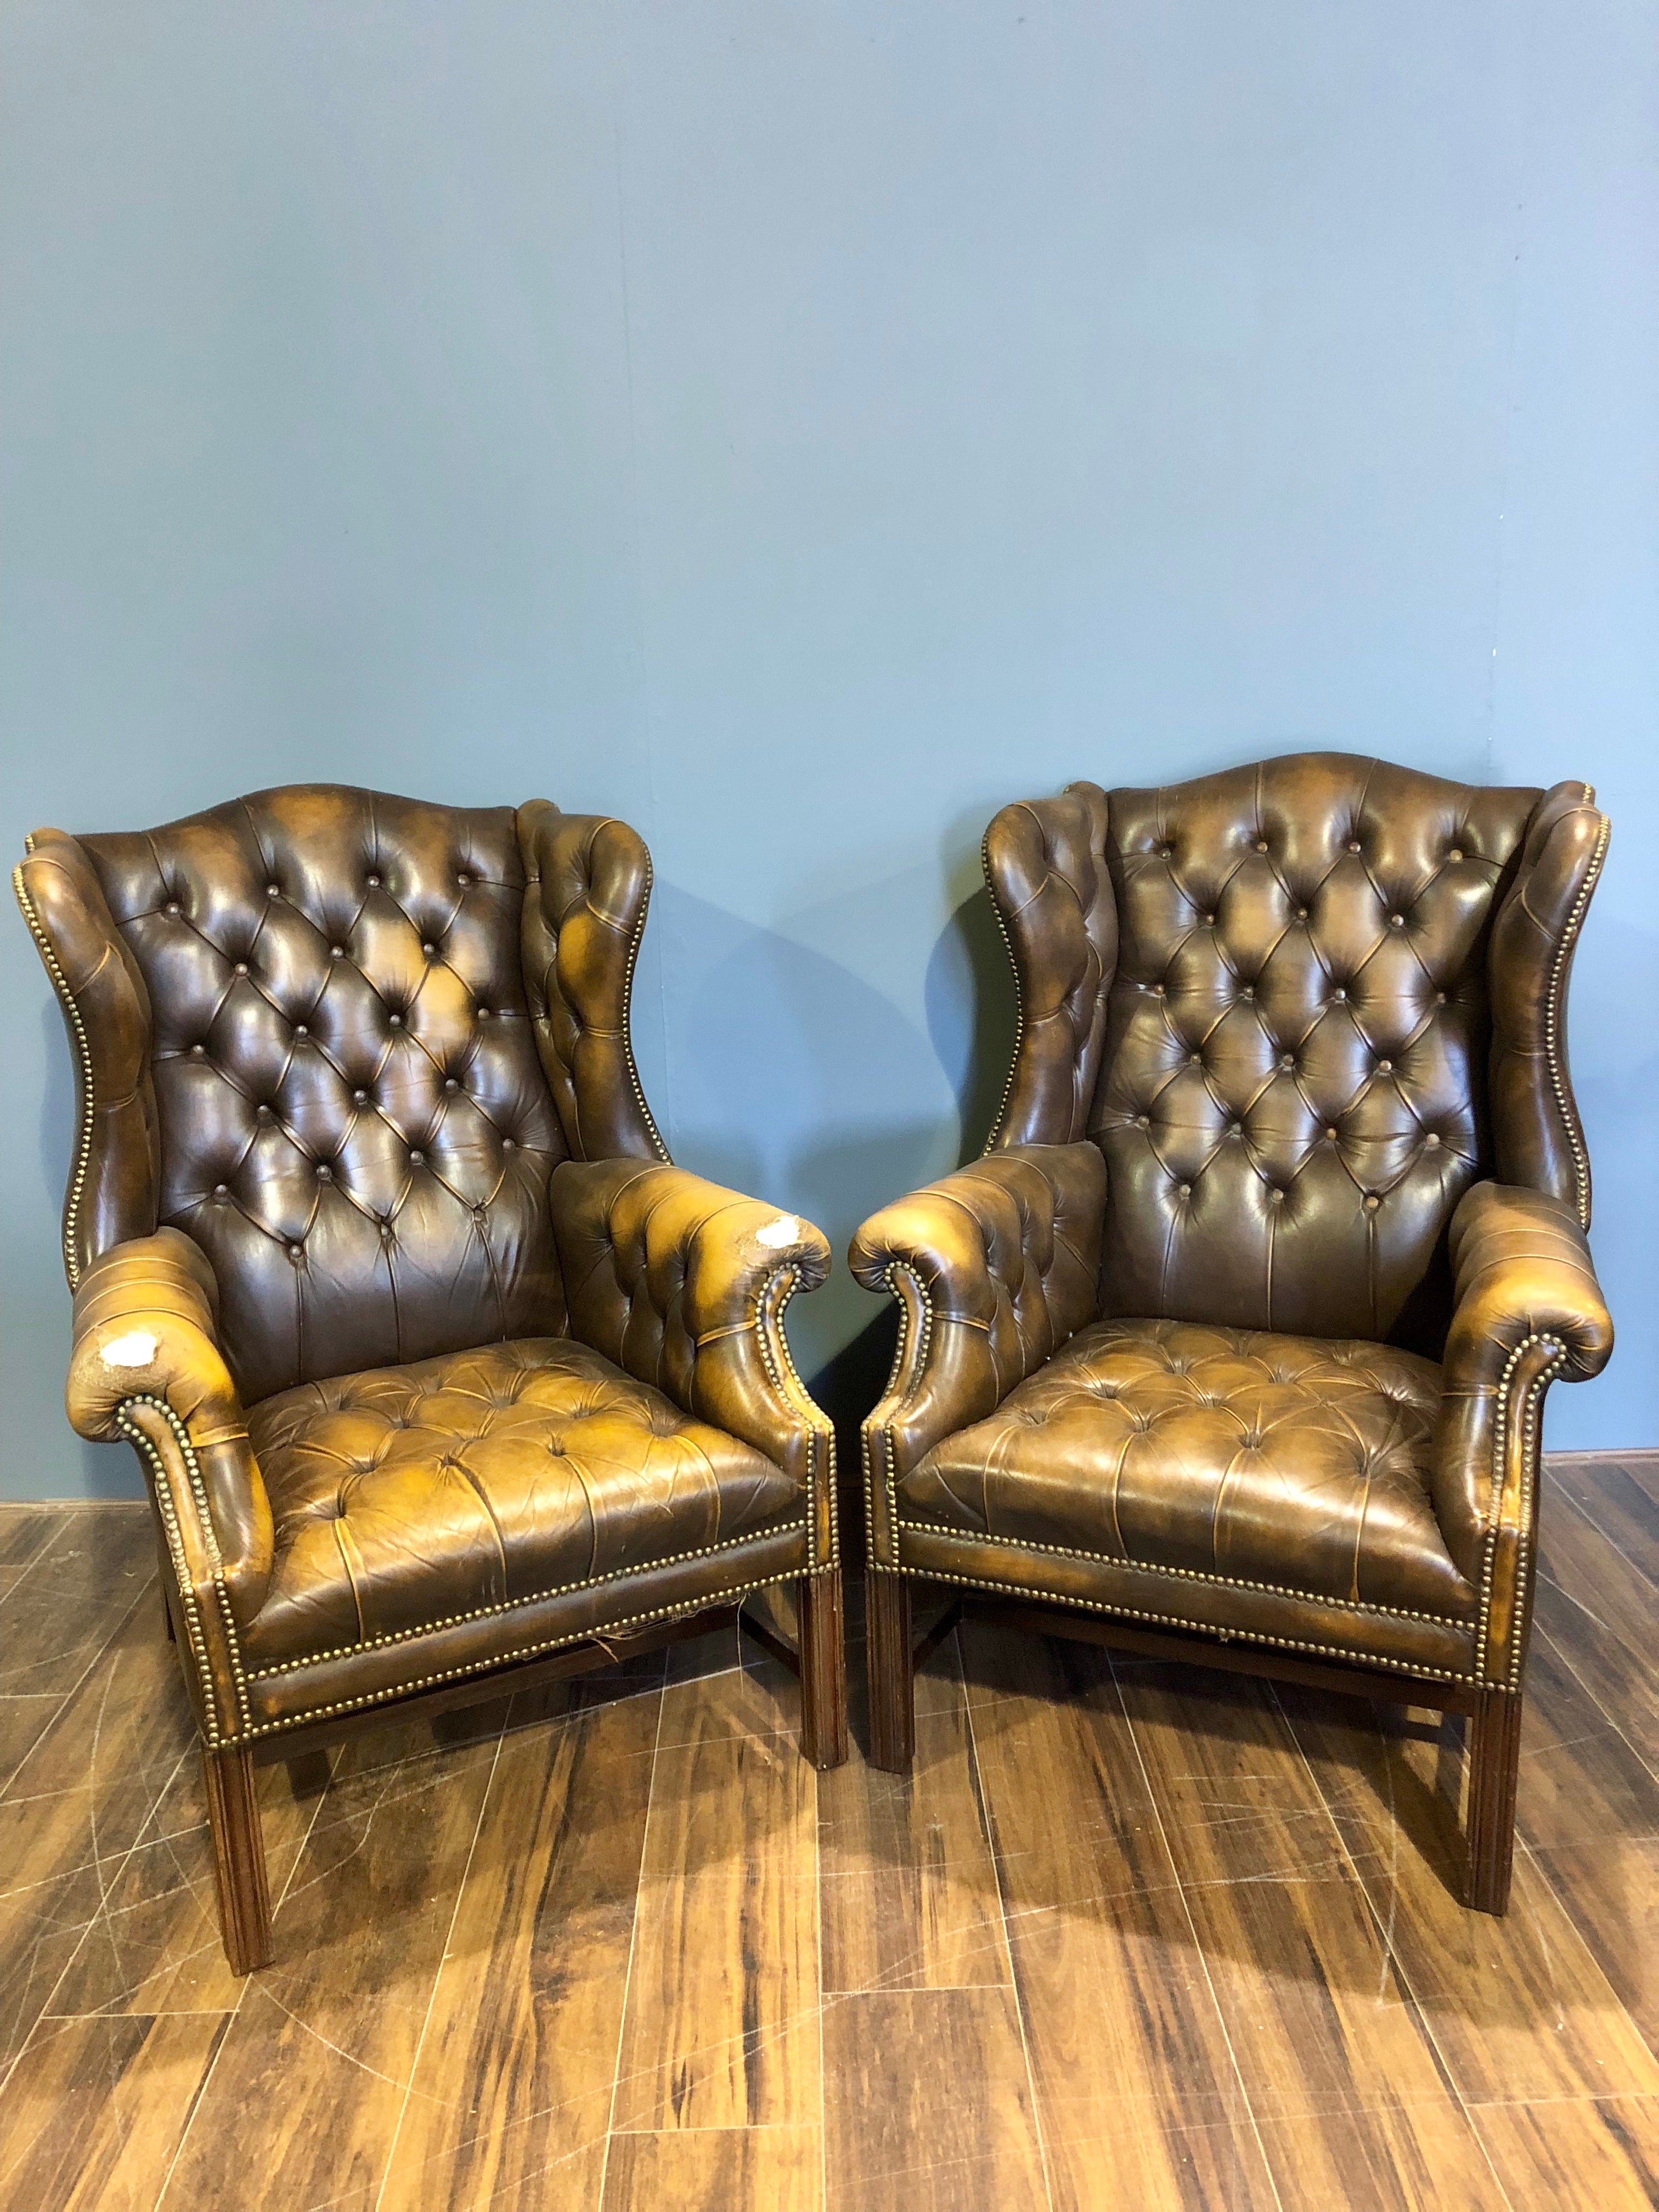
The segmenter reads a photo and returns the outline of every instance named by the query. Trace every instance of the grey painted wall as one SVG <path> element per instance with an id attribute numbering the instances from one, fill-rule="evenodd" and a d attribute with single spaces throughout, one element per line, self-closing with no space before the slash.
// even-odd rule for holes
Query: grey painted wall
<path id="1" fill-rule="evenodd" d="M 544 794 L 629 816 L 653 845 L 659 884 L 635 1008 L 641 1062 L 678 1157 L 815 1217 L 839 1245 L 871 1205 L 954 1164 L 992 1109 L 973 1053 L 1006 1049 L 1011 995 L 978 895 L 977 839 L 996 805 L 1084 773 L 1108 781 L 1175 777 L 1314 741 L 1380 752 L 1480 780 L 1594 779 L 1616 819 L 1615 846 L 1578 966 L 1571 1047 L 1599 1179 L 1595 1245 L 1623 1336 L 1607 1378 L 1551 1399 L 1556 1445 L 1659 1443 L 1654 876 L 1659 849 L 1659 13 L 1645 0 L 1008 2 L 704 0 L 695 8 L 407 0 L 0 0 L 0 621 L 1 830 L 143 824 L 259 784 L 322 775 L 477 802 Z M 55 1009 L 20 923 L 0 926 L 0 1018 L 15 1133 L 1 1193 L 4 1492 L 25 1497 L 137 1486 L 125 1454 L 77 1445 L 59 1412 L 67 1306 L 55 1246 L 73 1097 Z M 809 1373 L 867 1329 L 877 1307 L 844 1275 L 791 1316 Z"/>

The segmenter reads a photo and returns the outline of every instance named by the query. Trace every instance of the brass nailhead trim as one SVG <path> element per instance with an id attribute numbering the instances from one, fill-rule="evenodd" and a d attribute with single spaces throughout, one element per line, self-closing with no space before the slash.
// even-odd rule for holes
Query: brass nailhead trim
<path id="1" fill-rule="evenodd" d="M 1477 1631 L 1476 1664 L 1478 1677 L 1484 1680 L 1489 1647 L 1490 1607 L 1501 1520 L 1504 1468 L 1510 1421 L 1511 1382 L 1516 1367 L 1530 1346 L 1547 1343 L 1556 1353 L 1529 1384 L 1520 1410 L 1521 1419 L 1526 1424 L 1516 1552 L 1516 1588 L 1522 1588 L 1531 1544 L 1531 1510 L 1535 1487 L 1535 1437 L 1531 1425 L 1546 1389 L 1566 1363 L 1566 1346 L 1559 1340 L 1534 1332 L 1523 1338 L 1510 1352 L 1496 1388 L 1497 1413 L 1491 1461 L 1492 1492 L 1491 1519 L 1484 1547 Z M 1510 1667 L 1510 1687 L 1519 1689 L 1522 1638 L 1516 1637 Z"/>
<path id="2" fill-rule="evenodd" d="M 988 1155 L 998 1143 L 1008 1110 L 1026 1031 L 1026 1018 L 1022 977 L 1011 933 L 998 896 L 988 856 L 988 825 L 981 845 L 981 869 L 994 915 L 1013 975 L 1016 997 L 1016 1036 L 1000 1105 L 981 1156 Z"/>
<path id="3" fill-rule="evenodd" d="M 1472 1626 L 1466 1617 L 1441 1615 L 1414 1609 L 1395 1607 L 1366 1601 L 1342 1600 L 1312 1591 L 1054 1544 L 1046 1544 L 984 1532 L 963 1530 L 924 1522 L 900 1521 L 896 1525 L 903 1531 L 969 1542 L 997 1545 L 1012 1550 L 1071 1559 L 1127 1571 L 1165 1575 L 1203 1584 L 1286 1597 L 1294 1601 L 1395 1619 L 1408 1620 L 1466 1631 Z"/>
<path id="4" fill-rule="evenodd" d="M 658 1129 L 645 1096 L 634 1055 L 631 1036 L 631 1004 L 637 957 L 646 924 L 654 881 L 653 866 L 648 847 L 646 850 L 645 891 L 626 956 L 624 975 L 622 1024 L 627 1075 L 648 1132 L 663 1163 L 672 1164 L 670 1155 Z"/>
<path id="5" fill-rule="evenodd" d="M 809 1439 L 807 1534 L 809 1572 L 815 1573 L 838 1566 L 840 1556 L 834 1429 L 804 1385 L 793 1363 L 783 1323 L 784 1310 L 799 1287 L 799 1270 L 792 1263 L 787 1263 L 769 1274 L 756 1296 L 753 1323 L 763 1362 L 775 1389 L 798 1421 L 805 1418 Z M 823 1561 L 817 1557 L 817 1504 L 819 1488 L 826 1484 L 830 1533 L 830 1557 Z"/>
<path id="6" fill-rule="evenodd" d="M 602 1638 L 625 1629 L 702 1611 L 713 1603 L 738 1603 L 757 1590 L 800 1578 L 800 1569 L 791 1568 L 735 1587 L 547 1639 L 520 1649 L 507 1657 L 446 1669 L 353 1698 L 340 1700 L 276 1720 L 255 1724 L 245 1732 L 251 1738 L 283 1733 L 340 1713 L 377 1706 L 453 1680 L 494 1670 L 504 1674 L 511 1665 L 574 1644 Z"/>
<path id="7" fill-rule="evenodd" d="M 393 1646 L 454 1626 L 501 1617 L 512 1612 L 557 1599 L 573 1592 L 601 1588 L 609 1583 L 638 1575 L 644 1569 L 638 1565 L 620 1569 L 459 1614 L 438 1617 L 413 1628 L 391 1632 L 252 1669 L 250 1680 L 259 1680 L 289 1675 L 315 1666 Z M 798 1524 L 786 1522 L 777 1527 L 642 1563 L 644 1568 L 674 1565 L 794 1532 Z"/>
<path id="8" fill-rule="evenodd" d="M 1567 1086 L 1560 1051 L 1560 1020 L 1562 990 L 1567 963 L 1581 928 L 1583 915 L 1601 871 L 1610 836 L 1610 823 L 1603 817 L 1587 875 L 1571 911 L 1556 953 L 1547 992 L 1546 1012 L 1546 1058 L 1551 1080 L 1573 1157 L 1580 1226 L 1588 1230 L 1589 1217 L 1589 1176 L 1581 1123 Z"/>
<path id="9" fill-rule="evenodd" d="M 78 1005 L 26 887 L 22 862 L 15 866 L 12 876 L 14 893 L 67 1018 L 79 1059 L 82 1080 L 82 1105 L 71 1179 L 64 1208 L 61 1244 L 70 1291 L 78 1290 L 81 1272 L 76 1255 L 76 1234 L 90 1157 L 94 1115 L 94 1066 L 88 1041 Z"/>
<path id="10" fill-rule="evenodd" d="M 1480 1676 L 1355 1651 L 1352 1646 L 1336 1646 L 1277 1636 L 1255 1629 L 1222 1627 L 1163 1613 L 1141 1610 L 1104 1600 L 1082 1599 L 1056 1592 L 944 1572 L 937 1569 L 902 1565 L 888 1570 L 919 1580 L 943 1582 L 970 1589 L 990 1590 L 1023 1599 L 1040 1599 L 1062 1607 L 1189 1630 L 1216 1641 L 1259 1644 L 1373 1666 L 1405 1674 L 1457 1682 L 1478 1683 Z"/>

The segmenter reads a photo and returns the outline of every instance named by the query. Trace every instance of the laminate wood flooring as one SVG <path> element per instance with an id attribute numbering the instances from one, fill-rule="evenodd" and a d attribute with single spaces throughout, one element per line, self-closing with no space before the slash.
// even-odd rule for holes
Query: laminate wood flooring
<path id="1" fill-rule="evenodd" d="M 939 1648 L 920 1685 L 915 1771 L 901 1782 L 863 1763 L 817 1778 L 798 1759 L 795 1685 L 731 1633 L 422 1726 L 398 1723 L 259 1780 L 275 1912 L 276 1964 L 238 1984 L 219 1953 L 199 1770 L 173 1650 L 164 1640 L 148 1514 L 125 1508 L 0 1507 L 0 2212 L 1382 2212 L 1455 2203 L 1475 2212 L 1659 2206 L 1659 1739 L 1655 1669 L 1659 1488 L 1654 1461 L 1552 1462 L 1523 1747 L 1515 1903 L 1501 1923 L 1455 1903 L 1463 1777 L 1459 1723 L 971 1626 Z"/>

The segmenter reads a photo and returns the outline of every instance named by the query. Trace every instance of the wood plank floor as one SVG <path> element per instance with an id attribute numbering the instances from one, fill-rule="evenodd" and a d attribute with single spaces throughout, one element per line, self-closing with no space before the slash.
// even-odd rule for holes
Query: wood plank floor
<path id="1" fill-rule="evenodd" d="M 1364 2208 L 1619 2208 L 1659 2204 L 1659 1486 L 1652 1462 L 1552 1463 L 1525 1730 L 1515 1905 L 1504 1923 L 1467 1914 L 1455 1901 L 1462 1769 L 1457 1723 L 973 1627 L 940 1647 L 920 1685 L 916 1771 L 902 1783 L 862 1763 L 817 1778 L 797 1757 L 795 1686 L 727 1635 L 429 1725 L 396 1725 L 260 1783 L 276 1915 L 276 1964 L 238 1984 L 219 1955 L 198 1771 L 173 1650 L 163 1639 L 149 1516 L 130 1509 L 0 1508 L 0 2209 L 196 2212 L 257 2203 L 266 2212 L 981 2212 Z"/>

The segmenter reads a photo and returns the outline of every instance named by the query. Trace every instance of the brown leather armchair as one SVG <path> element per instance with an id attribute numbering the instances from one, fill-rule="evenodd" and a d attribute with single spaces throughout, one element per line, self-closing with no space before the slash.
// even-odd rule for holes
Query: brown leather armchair
<path id="1" fill-rule="evenodd" d="M 824 1279 L 830 1252 L 817 1229 L 672 1166 L 642 1095 L 629 1043 L 629 995 L 651 885 L 647 848 L 623 823 L 550 805 L 464 811 L 331 786 L 267 791 L 149 833 L 82 837 L 37 831 L 14 882 L 63 1008 L 78 1073 L 80 1121 L 64 1215 L 64 1255 L 75 1299 L 68 1412 L 81 1435 L 133 1443 L 155 1502 L 167 1608 L 203 1738 L 225 1948 L 238 1972 L 270 1960 L 270 1919 L 252 1762 L 294 1754 L 362 1721 L 468 1702 L 656 1646 L 784 1582 L 798 1590 L 805 1752 L 820 1767 L 845 1757 L 844 1681 L 831 1428 L 794 1373 L 782 1327 L 789 1297 Z"/>
<path id="2" fill-rule="evenodd" d="M 1294 756 L 1162 789 L 1103 792 L 1090 783 L 999 813 L 984 840 L 985 873 L 1017 971 L 1021 1025 L 1003 1109 L 983 1158 L 867 1220 L 851 1248 L 858 1279 L 898 1298 L 902 1328 L 890 1386 L 865 1426 L 873 1758 L 901 1772 L 912 1757 L 913 1584 L 954 1585 L 956 1604 L 1035 1629 L 1470 1714 L 1468 1901 L 1492 1913 L 1506 1908 L 1538 1507 L 1540 1407 L 1549 1381 L 1598 1373 L 1613 1337 L 1589 1253 L 1589 1170 L 1566 1066 L 1565 995 L 1572 952 L 1608 840 L 1589 788 L 1472 789 L 1381 763 L 1329 754 Z"/>

